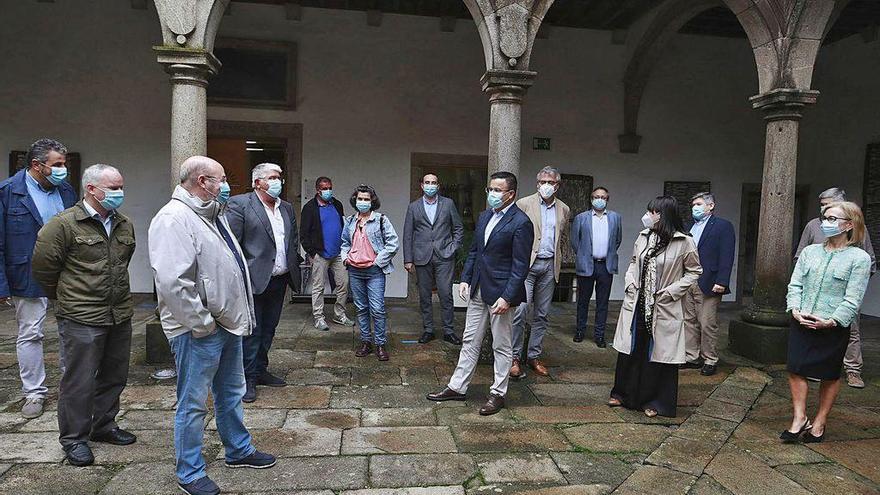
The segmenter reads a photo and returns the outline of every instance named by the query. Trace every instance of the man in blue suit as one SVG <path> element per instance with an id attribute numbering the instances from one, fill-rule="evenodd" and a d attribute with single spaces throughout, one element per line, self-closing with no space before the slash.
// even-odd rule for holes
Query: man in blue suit
<path id="1" fill-rule="evenodd" d="M 533 226 L 527 215 L 515 205 L 517 182 L 516 176 L 508 172 L 496 172 L 490 176 L 489 186 L 486 190 L 489 208 L 479 216 L 473 242 L 461 276 L 460 294 L 468 303 L 462 348 L 457 366 L 446 388 L 441 392 L 428 394 L 427 398 L 432 401 L 465 400 L 465 395 L 478 361 L 480 349 L 487 326 L 491 327 L 494 356 L 494 380 L 487 403 L 478 411 L 482 415 L 493 415 L 504 407 L 513 355 L 512 348 L 512 309 L 526 301 L 525 281 L 528 274 L 534 235 Z"/>
<path id="2" fill-rule="evenodd" d="M 25 402 L 20 413 L 24 418 L 34 418 L 41 415 L 46 394 L 43 348 L 43 323 L 47 312 L 48 300 L 31 273 L 31 262 L 38 231 L 51 217 L 75 204 L 78 196 L 67 180 L 66 156 L 67 150 L 59 141 L 43 138 L 32 144 L 27 155 L 27 167 L 0 183 L 0 267 L 0 304 L 14 304 L 16 312 L 16 320 L 19 328 L 16 347 Z"/>
<path id="3" fill-rule="evenodd" d="M 685 316 L 686 352 L 687 361 L 682 368 L 700 368 L 702 376 L 710 376 L 716 374 L 718 361 L 717 346 L 718 331 L 717 310 L 724 294 L 730 293 L 729 287 L 735 252 L 735 233 L 732 223 L 714 215 L 715 199 L 710 192 L 702 192 L 692 196 L 692 215 L 695 223 L 689 230 L 697 247 L 703 272 L 696 284 L 690 288 L 685 297 L 684 308 Z"/>
<path id="4" fill-rule="evenodd" d="M 607 189 L 601 186 L 595 188 L 591 194 L 591 209 L 576 216 L 573 222 L 570 242 L 576 257 L 577 293 L 577 321 L 574 341 L 579 343 L 583 340 L 588 322 L 589 303 L 595 286 L 596 292 L 596 316 L 594 332 L 594 342 L 600 348 L 606 348 L 605 332 L 608 310 L 608 303 L 614 274 L 618 273 L 618 250 L 622 240 L 621 219 L 618 213 L 607 209 L 607 203 L 610 197 Z"/>

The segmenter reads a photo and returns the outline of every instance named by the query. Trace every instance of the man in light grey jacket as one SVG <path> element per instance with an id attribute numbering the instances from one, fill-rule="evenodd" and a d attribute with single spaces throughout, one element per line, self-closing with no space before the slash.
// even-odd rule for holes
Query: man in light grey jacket
<path id="1" fill-rule="evenodd" d="M 207 409 L 206 404 L 208 390 L 212 392 L 218 432 L 226 449 L 226 465 L 230 467 L 268 468 L 276 463 L 274 456 L 257 451 L 243 422 L 242 398 L 245 392 L 242 350 L 242 337 L 250 334 L 254 326 L 253 299 L 248 269 L 244 256 L 223 214 L 229 195 L 229 187 L 222 164 L 206 157 L 195 156 L 185 160 L 180 169 L 180 185 L 175 188 L 171 200 L 154 216 L 149 229 L 149 253 L 158 299 L 161 323 L 172 348 L 178 373 L 175 431 L 176 472 L 181 490 L 191 495 L 215 495 L 221 491 L 207 476 L 205 462 L 201 454 Z"/>
<path id="2" fill-rule="evenodd" d="M 419 343 L 427 343 L 435 338 L 433 322 L 432 288 L 436 285 L 440 300 L 445 340 L 455 345 L 461 345 L 461 340 L 453 331 L 454 311 L 452 291 L 452 282 L 456 251 L 461 247 L 463 236 L 463 225 L 452 199 L 438 195 L 440 185 L 438 177 L 433 174 L 427 174 L 421 179 L 422 197 L 410 204 L 407 210 L 404 228 L 403 244 L 405 269 L 409 272 L 417 274 L 424 333 L 419 339 Z"/>

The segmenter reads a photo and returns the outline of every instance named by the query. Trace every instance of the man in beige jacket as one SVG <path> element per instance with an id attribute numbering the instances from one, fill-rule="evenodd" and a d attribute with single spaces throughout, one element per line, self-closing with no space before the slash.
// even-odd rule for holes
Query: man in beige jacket
<path id="1" fill-rule="evenodd" d="M 539 359 L 542 352 L 542 343 L 548 321 L 548 314 L 556 284 L 559 279 L 561 263 L 560 241 L 569 224 L 570 209 L 565 203 L 555 197 L 561 183 L 561 175 L 557 169 L 547 165 L 537 175 L 537 184 L 538 192 L 517 201 L 517 205 L 529 218 L 533 224 L 534 234 L 529 273 L 525 282 L 527 303 L 519 306 L 514 315 L 512 328 L 513 332 L 513 362 L 509 376 L 515 379 L 523 378 L 525 373 L 520 364 L 524 341 L 524 328 L 530 310 L 532 315 L 530 324 L 531 330 L 527 353 L 527 363 L 538 375 L 547 376 L 549 372 Z"/>

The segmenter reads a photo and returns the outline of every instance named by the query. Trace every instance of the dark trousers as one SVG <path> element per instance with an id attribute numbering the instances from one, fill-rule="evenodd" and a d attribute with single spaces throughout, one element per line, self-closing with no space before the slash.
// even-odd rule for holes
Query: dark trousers
<path id="1" fill-rule="evenodd" d="M 594 266 L 593 275 L 587 277 L 577 276 L 577 320 L 576 329 L 578 333 L 585 333 L 588 322 L 590 300 L 595 286 L 596 294 L 596 317 L 594 333 L 595 338 L 604 337 L 608 311 L 608 304 L 614 275 L 608 272 L 605 261 L 594 260 Z"/>
<path id="2" fill-rule="evenodd" d="M 115 418 L 119 411 L 119 398 L 127 383 L 132 329 L 130 320 L 111 326 L 88 326 L 59 317 L 58 326 L 60 342 L 65 358 L 65 368 L 61 378 L 58 405 L 59 438 L 62 446 L 87 441 L 90 435 L 101 435 L 117 427 Z"/>
<path id="3" fill-rule="evenodd" d="M 454 268 L 454 258 L 443 260 L 434 255 L 428 264 L 421 266 L 416 266 L 421 310 L 424 332 L 434 333 L 432 294 L 432 289 L 436 285 L 441 306 L 441 312 L 444 334 L 453 334 L 454 309 L 452 291 L 452 279 Z"/>
<path id="4" fill-rule="evenodd" d="M 242 344 L 243 350 L 243 363 L 246 379 L 256 379 L 268 370 L 268 356 L 282 312 L 289 274 L 283 274 L 271 278 L 267 287 L 262 293 L 254 296 L 255 327 L 251 335 L 243 338 Z"/>

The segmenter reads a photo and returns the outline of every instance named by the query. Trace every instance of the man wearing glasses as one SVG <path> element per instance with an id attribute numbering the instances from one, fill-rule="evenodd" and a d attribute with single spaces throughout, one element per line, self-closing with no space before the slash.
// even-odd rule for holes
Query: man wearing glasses
<path id="1" fill-rule="evenodd" d="M 561 269 L 562 256 L 558 255 L 562 236 L 567 229 L 570 212 L 569 207 L 556 197 L 562 177 L 556 168 L 548 166 L 538 172 L 536 179 L 538 192 L 517 201 L 517 205 L 530 219 L 534 229 L 534 239 L 531 251 L 530 268 L 525 283 L 527 303 L 518 306 L 513 318 L 513 362 L 509 375 L 515 379 L 523 378 L 526 374 L 519 364 L 524 344 L 524 331 L 528 313 L 532 315 L 530 325 L 531 331 L 526 354 L 528 366 L 540 376 L 548 376 L 548 370 L 539 359 L 542 352 L 542 344 L 548 321 L 548 314 Z"/>
<path id="2" fill-rule="evenodd" d="M 494 354 L 494 379 L 487 402 L 478 412 L 482 415 L 491 415 L 500 411 L 504 406 L 512 360 L 512 310 L 526 300 L 525 282 L 529 269 L 530 253 L 534 238 L 533 226 L 527 215 L 515 205 L 517 182 L 516 176 L 508 172 L 497 172 L 491 175 L 487 195 L 488 209 L 481 214 L 477 223 L 474 240 L 461 275 L 460 296 L 468 302 L 462 349 L 457 366 L 446 388 L 442 392 L 428 394 L 427 399 L 433 401 L 463 400 L 476 367 L 483 339 L 487 326 L 491 328 Z"/>
<path id="3" fill-rule="evenodd" d="M 832 203 L 846 201 L 846 192 L 838 187 L 834 187 L 824 191 L 819 195 L 820 209 L 820 217 L 815 218 L 808 222 L 803 231 L 795 256 L 795 263 L 805 247 L 810 245 L 823 243 L 826 238 L 822 232 L 821 227 L 822 220 L 821 210 Z M 865 384 L 861 374 L 863 363 L 860 334 L 859 318 L 857 314 L 850 327 L 850 338 L 844 360 L 847 384 L 854 388 L 864 388 Z M 867 230 L 861 248 L 868 253 L 871 258 L 871 275 L 875 274 L 877 266 L 875 254 Z"/>
<path id="4" fill-rule="evenodd" d="M 282 311 L 286 290 L 288 286 L 294 291 L 299 290 L 301 281 L 299 266 L 301 260 L 298 250 L 299 243 L 295 215 L 292 205 L 280 198 L 284 183 L 281 166 L 273 163 L 261 163 L 252 170 L 253 191 L 230 198 L 226 215 L 233 233 L 239 242 L 246 259 L 251 277 L 256 323 L 252 335 L 243 338 L 243 358 L 246 382 L 246 391 L 242 401 L 249 403 L 255 401 L 257 396 L 257 385 L 281 387 L 286 386 L 286 381 L 268 371 L 268 355 Z"/>

